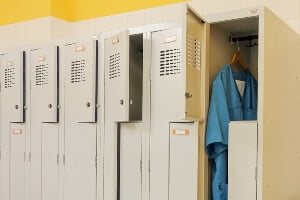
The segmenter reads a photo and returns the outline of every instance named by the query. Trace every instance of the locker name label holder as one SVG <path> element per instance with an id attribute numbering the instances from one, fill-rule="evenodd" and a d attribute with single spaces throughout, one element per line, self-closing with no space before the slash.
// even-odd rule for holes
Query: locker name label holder
<path id="1" fill-rule="evenodd" d="M 189 130 L 185 129 L 174 129 L 170 132 L 174 135 L 189 135 L 190 134 Z"/>

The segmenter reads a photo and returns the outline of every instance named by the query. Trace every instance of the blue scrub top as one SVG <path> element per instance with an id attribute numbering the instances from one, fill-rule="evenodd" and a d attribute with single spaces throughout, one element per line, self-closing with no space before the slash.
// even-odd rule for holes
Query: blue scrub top
<path id="1" fill-rule="evenodd" d="M 251 120 L 257 120 L 257 82 L 253 76 L 248 72 L 232 72 L 230 65 L 226 65 L 217 75 L 213 83 L 206 130 L 206 142 L 205 140 L 206 151 L 209 158 L 213 159 L 212 168 L 212 184 L 213 200 L 227 200 L 227 168 L 228 164 L 227 160 L 228 140 L 228 127 L 230 121 Z M 245 86 L 243 96 L 241 96 L 236 83 L 235 80 L 245 81 Z"/>

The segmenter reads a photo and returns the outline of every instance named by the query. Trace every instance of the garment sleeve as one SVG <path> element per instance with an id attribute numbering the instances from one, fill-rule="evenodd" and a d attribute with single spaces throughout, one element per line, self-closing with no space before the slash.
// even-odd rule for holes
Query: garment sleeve
<path id="1" fill-rule="evenodd" d="M 206 151 L 209 158 L 214 158 L 220 153 L 224 151 L 228 148 L 228 126 L 230 119 L 228 106 L 225 89 L 220 78 L 215 80 L 213 84 L 212 93 L 209 110 L 208 115 L 206 130 L 206 137 L 205 141 Z"/>

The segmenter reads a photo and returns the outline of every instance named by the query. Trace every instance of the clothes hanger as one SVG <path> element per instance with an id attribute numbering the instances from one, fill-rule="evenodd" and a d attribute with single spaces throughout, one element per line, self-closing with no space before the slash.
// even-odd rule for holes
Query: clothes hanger
<path id="1" fill-rule="evenodd" d="M 248 71 L 248 68 L 246 64 L 242 55 L 241 54 L 238 42 L 237 40 L 237 51 L 233 54 L 230 64 L 231 66 L 237 64 L 235 63 L 239 63 L 239 64 L 243 70 L 244 71 L 246 71 L 244 72 Z"/>

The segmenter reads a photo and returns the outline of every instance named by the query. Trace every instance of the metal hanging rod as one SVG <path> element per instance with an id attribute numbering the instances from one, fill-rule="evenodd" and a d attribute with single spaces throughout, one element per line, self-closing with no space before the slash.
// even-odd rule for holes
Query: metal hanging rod
<path id="1" fill-rule="evenodd" d="M 235 42 L 244 41 L 249 41 L 249 44 L 245 45 L 248 47 L 252 47 L 258 45 L 257 43 L 252 43 L 252 40 L 258 39 L 258 35 L 250 35 L 246 36 L 236 37 L 231 37 L 230 35 L 229 40 L 229 41 L 235 43 Z"/>

